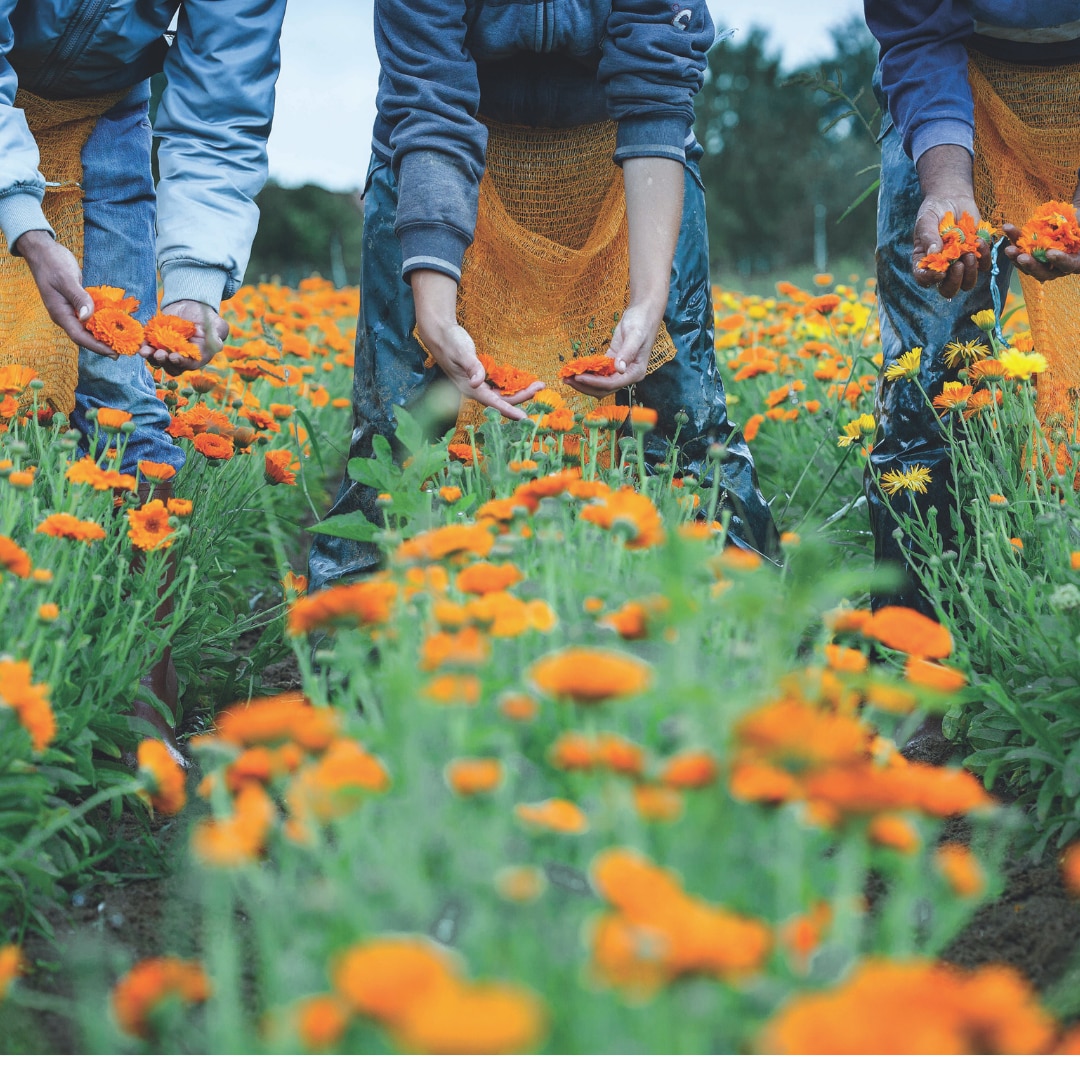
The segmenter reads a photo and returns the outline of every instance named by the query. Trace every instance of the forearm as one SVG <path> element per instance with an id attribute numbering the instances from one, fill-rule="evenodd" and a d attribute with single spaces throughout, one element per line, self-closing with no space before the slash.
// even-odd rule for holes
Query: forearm
<path id="1" fill-rule="evenodd" d="M 681 225 L 684 187 L 684 165 L 666 158 L 646 157 L 627 160 L 623 166 L 629 230 L 630 284 L 629 306 L 643 307 L 659 321 L 666 307 L 670 284 L 671 269 Z"/>
<path id="2" fill-rule="evenodd" d="M 412 272 L 409 279 L 413 295 L 418 333 L 425 346 L 437 354 L 442 350 L 451 333 L 457 326 L 457 281 L 447 274 L 427 269 L 419 269 Z"/>
<path id="3" fill-rule="evenodd" d="M 930 148 L 921 155 L 917 163 L 917 170 L 923 194 L 928 198 L 944 195 L 974 198 L 973 159 L 967 149 L 960 145 L 942 144 Z"/>

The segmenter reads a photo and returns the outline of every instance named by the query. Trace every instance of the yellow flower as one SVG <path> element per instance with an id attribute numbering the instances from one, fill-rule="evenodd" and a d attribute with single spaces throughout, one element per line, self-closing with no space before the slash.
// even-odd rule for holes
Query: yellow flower
<path id="1" fill-rule="evenodd" d="M 982 343 L 973 341 L 961 342 L 954 342 L 947 343 L 943 351 L 943 359 L 949 368 L 957 368 L 987 358 L 990 354 L 989 348 Z"/>
<path id="2" fill-rule="evenodd" d="M 891 381 L 901 378 L 912 380 L 916 379 L 920 371 L 921 365 L 922 347 L 915 347 L 902 354 L 885 370 L 885 378 Z"/>
<path id="3" fill-rule="evenodd" d="M 986 333 L 989 333 L 996 325 L 996 316 L 994 311 L 990 309 L 986 309 L 975 313 L 970 317 L 975 326 Z"/>
<path id="4" fill-rule="evenodd" d="M 856 419 L 843 426 L 844 435 L 838 439 L 838 447 L 848 447 L 855 443 L 861 443 L 866 436 L 873 434 L 877 425 L 873 416 L 869 414 L 862 414 Z"/>
<path id="5" fill-rule="evenodd" d="M 1005 371 L 1005 378 L 1013 380 L 1028 381 L 1032 375 L 1043 373 L 1047 368 L 1047 360 L 1040 353 L 1022 353 L 1013 347 L 1002 351 L 999 360 Z"/>
<path id="6" fill-rule="evenodd" d="M 883 474 L 881 478 L 881 486 L 886 495 L 891 496 L 902 490 L 908 490 L 921 494 L 925 494 L 932 479 L 930 470 L 924 466 L 913 466 L 902 470 L 892 470 Z"/>

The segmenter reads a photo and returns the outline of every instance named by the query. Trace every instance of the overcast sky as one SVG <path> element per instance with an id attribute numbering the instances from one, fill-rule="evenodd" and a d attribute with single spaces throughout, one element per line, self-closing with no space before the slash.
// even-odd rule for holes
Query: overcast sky
<path id="1" fill-rule="evenodd" d="M 373 0 L 293 0 L 288 6 L 282 43 L 282 69 L 278 85 L 277 112 L 269 146 L 271 175 L 285 185 L 313 182 L 338 191 L 361 186 L 368 161 L 378 68 L 373 41 L 372 18 Z M 862 11 L 861 0 L 708 0 L 716 24 L 746 32 L 755 24 L 766 28 L 788 67 L 795 67 L 828 53 L 830 42 L 828 28 Z"/>

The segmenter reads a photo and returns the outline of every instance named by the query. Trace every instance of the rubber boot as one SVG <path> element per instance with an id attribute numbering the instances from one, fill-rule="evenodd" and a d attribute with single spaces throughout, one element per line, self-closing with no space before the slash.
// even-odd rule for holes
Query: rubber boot
<path id="1" fill-rule="evenodd" d="M 178 747 L 173 726 L 179 700 L 178 681 L 171 648 L 167 646 L 164 653 L 140 679 L 140 684 L 151 691 L 170 713 L 169 717 L 164 716 L 150 703 L 137 699 L 132 706 L 131 715 L 147 722 L 155 730 L 175 761 L 185 769 L 191 764 Z M 154 498 L 166 501 L 172 497 L 172 485 L 167 482 L 152 486 L 144 482 L 138 485 L 139 506 Z M 159 589 L 159 596 L 168 593 L 175 579 L 176 564 L 173 552 L 168 552 L 165 565 L 165 577 Z M 159 623 L 173 614 L 173 600 L 171 593 L 162 599 L 155 613 L 155 620 Z M 135 569 L 142 569 L 138 562 Z"/>

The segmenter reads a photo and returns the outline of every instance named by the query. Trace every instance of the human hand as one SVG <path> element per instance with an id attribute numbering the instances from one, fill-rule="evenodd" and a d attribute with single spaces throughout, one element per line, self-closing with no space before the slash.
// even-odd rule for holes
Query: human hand
<path id="1" fill-rule="evenodd" d="M 413 271 L 410 277 L 416 311 L 417 329 L 421 340 L 443 372 L 462 395 L 494 409 L 507 418 L 515 420 L 527 419 L 527 414 L 515 406 L 529 399 L 545 385 L 537 381 L 518 393 L 504 397 L 486 383 L 486 372 L 477 355 L 475 344 L 465 329 L 458 324 L 456 314 L 457 282 L 449 275 L 425 269 Z"/>
<path id="2" fill-rule="evenodd" d="M 1080 254 L 1070 255 L 1058 249 L 1047 249 L 1046 256 L 1048 262 L 1044 263 L 1029 253 L 1020 251 L 1017 245 L 1021 235 L 1020 228 L 1011 224 L 1005 224 L 1003 230 L 1011 242 L 1004 249 L 1006 256 L 1016 265 L 1019 270 L 1043 283 L 1073 274 L 1080 274 Z M 1073 204 L 1080 218 L 1080 184 L 1073 195 Z"/>
<path id="3" fill-rule="evenodd" d="M 221 349 L 230 332 L 229 326 L 212 306 L 195 300 L 181 300 L 169 304 L 162 308 L 162 313 L 187 320 L 197 327 L 191 340 L 199 350 L 201 359 L 194 359 L 161 349 L 156 350 L 145 344 L 139 349 L 139 355 L 155 366 L 160 367 L 170 375 L 174 376 L 204 367 Z"/>
<path id="4" fill-rule="evenodd" d="M 631 304 L 624 312 L 615 330 L 607 355 L 613 357 L 616 374 L 609 376 L 584 374 L 565 379 L 565 383 L 579 392 L 598 398 L 603 398 L 622 388 L 638 382 L 645 377 L 650 356 L 659 328 L 662 313 L 657 314 L 655 308 Z"/>
<path id="5" fill-rule="evenodd" d="M 31 230 L 21 235 L 16 242 L 17 253 L 23 257 L 33 277 L 44 305 L 54 323 L 61 328 L 76 345 L 100 355 L 116 359 L 117 353 L 98 340 L 83 325 L 94 312 L 93 300 L 83 287 L 80 267 L 74 255 L 44 230 Z"/>
<path id="6" fill-rule="evenodd" d="M 982 219 L 974 198 L 971 155 L 963 146 L 943 145 L 930 148 L 919 158 L 918 171 L 924 197 L 916 219 L 913 241 L 913 271 L 916 281 L 923 287 L 936 288 L 943 297 L 951 299 L 962 289 L 966 291 L 975 287 L 979 271 L 989 270 L 991 249 L 980 239 L 978 254 L 965 253 L 944 272 L 920 268 L 919 264 L 928 255 L 940 252 L 943 245 L 940 233 L 941 221 L 950 210 L 958 222 L 966 212 L 976 223 Z"/>

